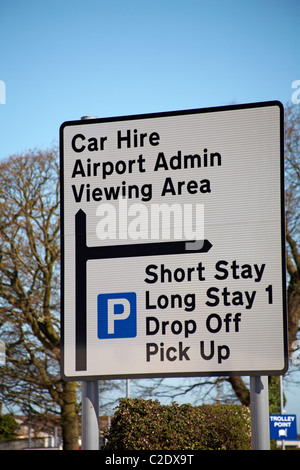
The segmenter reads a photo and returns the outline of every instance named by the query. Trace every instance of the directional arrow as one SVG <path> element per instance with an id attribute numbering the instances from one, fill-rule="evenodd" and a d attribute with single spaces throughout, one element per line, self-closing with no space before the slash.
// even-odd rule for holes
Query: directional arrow
<path id="1" fill-rule="evenodd" d="M 100 259 L 132 257 L 162 255 L 185 254 L 196 252 L 206 253 L 212 248 L 212 244 L 208 240 L 198 241 L 180 241 L 144 243 L 123 245 L 88 247 L 86 241 L 86 213 L 81 209 L 75 214 L 75 240 L 76 298 L 76 310 L 75 314 L 76 332 L 76 370 L 86 370 L 87 361 L 86 354 L 87 350 L 86 325 L 87 321 L 86 314 L 87 295 L 86 288 L 86 282 L 87 260 Z"/>

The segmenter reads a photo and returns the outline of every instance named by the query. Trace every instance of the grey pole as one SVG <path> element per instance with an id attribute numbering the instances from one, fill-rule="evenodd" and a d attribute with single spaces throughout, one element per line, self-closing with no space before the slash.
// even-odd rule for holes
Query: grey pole
<path id="1" fill-rule="evenodd" d="M 284 409 L 283 402 L 284 404 L 283 395 L 283 377 L 281 376 L 279 377 L 280 395 L 280 413 L 282 414 L 284 413 Z M 281 445 L 282 450 L 285 450 L 285 440 L 283 439 L 282 438 Z"/>
<path id="2" fill-rule="evenodd" d="M 126 379 L 126 398 L 130 398 L 130 379 Z"/>
<path id="3" fill-rule="evenodd" d="M 268 376 L 250 376 L 250 402 L 251 410 L 252 450 L 270 450 L 269 423 L 269 408 L 268 385 Z"/>
<path id="4" fill-rule="evenodd" d="M 99 450 L 99 387 L 98 380 L 93 381 L 88 381 L 82 382 L 82 450 Z M 97 117 L 84 116 L 80 119 L 94 119 Z"/>
<path id="5" fill-rule="evenodd" d="M 82 450 L 99 450 L 99 394 L 98 381 L 86 381 L 82 383 Z"/>

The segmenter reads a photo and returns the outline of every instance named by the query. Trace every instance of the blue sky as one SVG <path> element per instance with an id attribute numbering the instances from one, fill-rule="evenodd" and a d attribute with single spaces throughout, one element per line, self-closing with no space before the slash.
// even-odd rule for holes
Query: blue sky
<path id="1" fill-rule="evenodd" d="M 76 0 L 1 0 L 0 5 L 0 41 L 1 45 L 0 78 L 6 85 L 6 103 L 0 105 L 0 159 L 33 148 L 46 148 L 58 141 L 59 124 L 67 120 L 75 120 L 84 115 L 94 115 L 102 117 L 206 107 L 278 99 L 285 104 L 291 100 L 293 80 L 300 79 L 299 44 L 299 25 L 300 1 L 294 0 L 88 0 L 84 2 Z"/>
<path id="2" fill-rule="evenodd" d="M 1 0 L 0 5 L 0 84 L 5 84 L 5 102 L 0 102 L 0 159 L 35 148 L 44 149 L 58 143 L 59 127 L 65 121 L 78 119 L 85 114 L 104 117 L 177 110 L 272 100 L 279 100 L 284 104 L 291 102 L 293 80 L 300 80 L 299 39 L 300 0 L 52 0 Z M 294 411 L 291 397 L 286 410 Z"/>

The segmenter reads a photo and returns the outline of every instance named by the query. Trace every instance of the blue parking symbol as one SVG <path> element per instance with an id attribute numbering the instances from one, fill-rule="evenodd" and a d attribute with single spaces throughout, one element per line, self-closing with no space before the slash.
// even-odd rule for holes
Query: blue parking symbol
<path id="1" fill-rule="evenodd" d="M 129 338 L 136 337 L 137 333 L 136 297 L 136 293 L 132 292 L 127 292 L 123 293 L 107 293 L 98 295 L 98 339 L 119 338 Z"/>

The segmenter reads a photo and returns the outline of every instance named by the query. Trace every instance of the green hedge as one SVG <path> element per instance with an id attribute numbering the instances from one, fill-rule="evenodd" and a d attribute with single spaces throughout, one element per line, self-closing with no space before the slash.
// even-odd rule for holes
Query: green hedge
<path id="1" fill-rule="evenodd" d="M 193 406 L 186 404 L 180 406 L 176 403 L 167 406 L 161 405 L 158 401 L 135 399 L 122 399 L 112 420 L 107 442 L 104 448 L 106 450 L 249 450 L 251 446 L 251 431 L 250 412 L 249 408 L 231 405 L 211 405 Z"/>
<path id="2" fill-rule="evenodd" d="M 18 425 L 16 421 L 13 416 L 14 415 L 8 414 L 0 416 L 0 440 L 5 439 L 12 439 L 16 436 L 16 432 Z"/>

